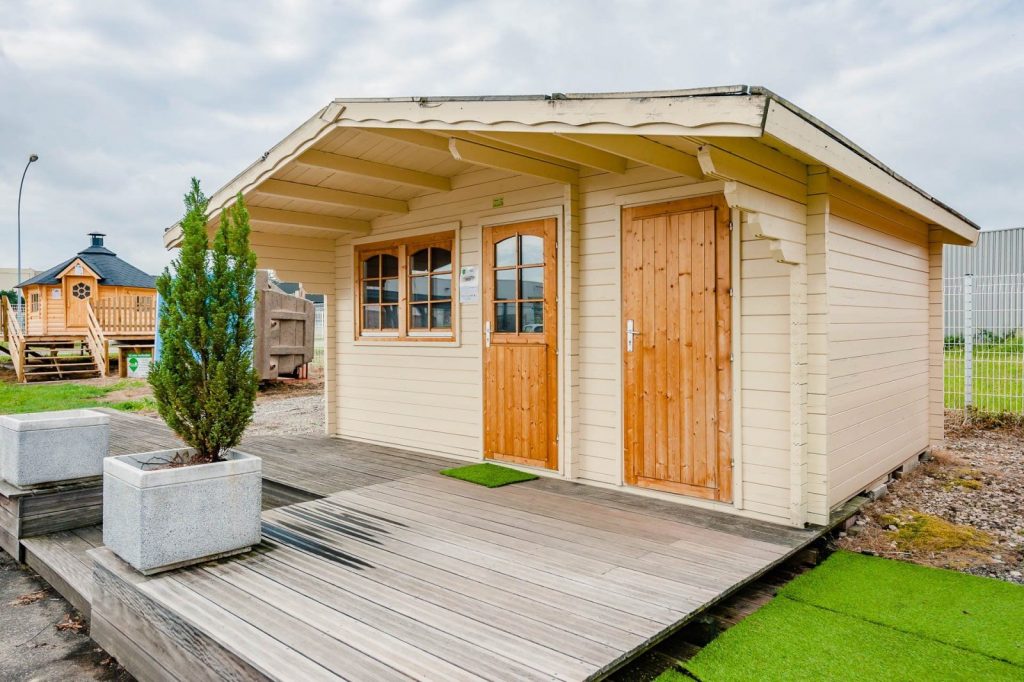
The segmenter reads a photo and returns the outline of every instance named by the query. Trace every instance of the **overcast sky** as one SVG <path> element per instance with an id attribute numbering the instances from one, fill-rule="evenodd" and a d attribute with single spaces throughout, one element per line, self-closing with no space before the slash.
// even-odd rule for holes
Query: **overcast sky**
<path id="1" fill-rule="evenodd" d="M 1020 199 L 1024 185 L 1024 2 L 887 2 L 599 1 L 539 0 L 535 2 L 353 1 L 208 2 L 64 1 L 23 2 L 0 0 L 0 267 L 15 265 L 17 183 L 30 152 L 42 157 L 28 172 L 22 204 L 23 265 L 48 268 L 85 247 L 87 231 L 106 231 L 110 247 L 143 269 L 156 273 L 168 260 L 161 243 L 162 230 L 181 216 L 181 197 L 194 174 L 210 194 L 331 99 L 340 96 L 464 95 L 667 89 L 743 83 L 767 86 L 832 125 L 912 181 L 987 228 L 1024 225 Z"/>

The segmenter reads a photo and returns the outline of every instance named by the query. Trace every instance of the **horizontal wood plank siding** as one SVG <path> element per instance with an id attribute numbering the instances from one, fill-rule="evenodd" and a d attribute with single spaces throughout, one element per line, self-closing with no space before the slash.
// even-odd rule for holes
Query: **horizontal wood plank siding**
<path id="1" fill-rule="evenodd" d="M 468 459 L 480 458 L 482 442 L 481 304 L 455 304 L 456 343 L 374 342 L 356 340 L 353 280 L 355 272 L 353 240 L 346 238 L 337 240 L 335 293 L 337 302 L 337 386 L 332 396 L 336 402 L 337 424 L 334 433 L 349 438 Z M 453 191 L 428 195 L 410 201 L 410 213 L 376 219 L 373 234 L 359 242 L 373 242 L 450 230 L 457 225 L 456 265 L 482 265 L 480 225 L 483 215 L 495 214 L 494 200 L 500 197 L 508 214 L 553 206 L 552 215 L 561 213 L 563 186 L 547 181 L 484 168 L 453 177 Z"/>
<path id="2" fill-rule="evenodd" d="M 929 445 L 929 302 L 930 272 L 929 243 L 926 225 L 832 180 L 828 229 L 828 336 L 827 429 L 829 501 L 833 508 Z"/>

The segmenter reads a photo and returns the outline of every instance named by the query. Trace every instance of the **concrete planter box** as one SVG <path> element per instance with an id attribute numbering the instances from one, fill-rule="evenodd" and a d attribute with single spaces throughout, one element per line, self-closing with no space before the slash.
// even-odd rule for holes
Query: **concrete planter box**
<path id="1" fill-rule="evenodd" d="M 94 411 L 81 409 L 73 410 L 0 416 L 0 477 L 16 487 L 23 488 L 42 484 L 100 476 L 103 471 L 103 460 L 109 454 L 110 420 L 108 415 Z"/>
<path id="2" fill-rule="evenodd" d="M 138 571 L 146 575 L 246 551 L 261 541 L 261 458 L 233 450 L 224 455 L 226 461 L 184 467 L 155 469 L 155 463 L 169 461 L 181 450 L 168 450 L 106 458 L 104 462 L 103 495 L 103 540 L 105 545 Z"/>

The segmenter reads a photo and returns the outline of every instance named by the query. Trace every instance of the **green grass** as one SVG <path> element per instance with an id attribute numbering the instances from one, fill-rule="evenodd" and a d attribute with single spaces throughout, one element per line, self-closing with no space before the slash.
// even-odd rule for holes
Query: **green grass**
<path id="1" fill-rule="evenodd" d="M 1012 413 L 1021 414 L 1024 410 L 1024 352 L 1019 341 L 1015 343 L 1007 342 L 975 345 L 973 356 L 973 405 L 982 412 Z M 956 347 L 945 350 L 944 367 L 944 385 L 947 409 L 962 409 L 964 405 L 964 347 Z"/>
<path id="2" fill-rule="evenodd" d="M 125 411 L 138 411 L 144 409 L 155 409 L 153 398 L 145 397 L 122 401 L 106 401 L 105 397 L 116 391 L 143 386 L 145 382 L 138 380 L 126 380 L 105 386 L 71 383 L 48 383 L 24 384 L 0 383 L 0 414 L 8 414 L 63 410 L 94 407 L 109 407 Z"/>
<path id="3" fill-rule="evenodd" d="M 522 472 L 517 470 L 488 463 L 483 463 L 443 470 L 439 473 L 444 475 L 492 488 L 498 487 L 514 483 L 538 479 L 537 475 Z"/>
<path id="4" fill-rule="evenodd" d="M 720 636 L 684 665 L 689 672 L 704 682 L 739 680 L 1022 680 L 1024 671 L 1024 587 L 990 579 L 839 551 L 817 568 L 793 581 L 770 603 Z M 674 669 L 659 678 L 659 682 L 675 682 L 686 678 Z"/>

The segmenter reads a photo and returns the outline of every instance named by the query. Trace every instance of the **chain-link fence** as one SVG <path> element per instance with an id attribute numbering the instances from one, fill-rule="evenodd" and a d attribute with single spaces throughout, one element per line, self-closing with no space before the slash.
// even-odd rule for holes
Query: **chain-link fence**
<path id="1" fill-rule="evenodd" d="M 944 387 L 946 408 L 954 409 L 970 407 L 982 412 L 1024 414 L 1024 273 L 978 276 L 969 274 L 944 279 L 945 330 L 944 345 Z"/>

